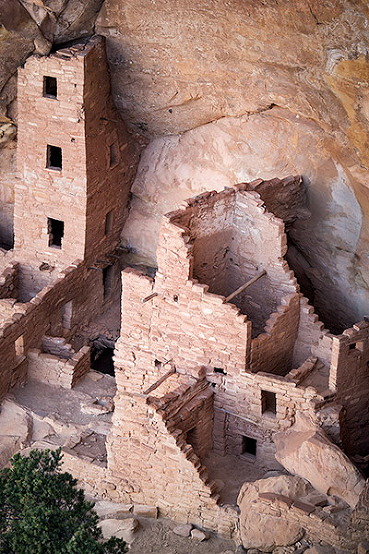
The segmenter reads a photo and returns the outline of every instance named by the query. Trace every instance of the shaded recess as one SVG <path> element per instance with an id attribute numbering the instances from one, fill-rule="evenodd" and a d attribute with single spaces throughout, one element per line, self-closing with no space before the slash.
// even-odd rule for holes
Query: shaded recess
<path id="1" fill-rule="evenodd" d="M 311 264 L 306 253 L 309 247 L 311 237 L 307 230 L 305 221 L 310 218 L 311 214 L 307 207 L 307 194 L 302 178 L 289 177 L 283 180 L 275 179 L 267 181 L 258 180 L 248 185 L 249 189 L 257 191 L 269 211 L 284 221 L 287 238 L 287 250 L 285 258 L 296 277 L 302 293 L 314 307 L 316 313 L 327 329 L 336 334 L 340 334 L 355 321 L 355 317 L 351 320 L 349 315 L 343 313 L 339 321 L 335 318 L 333 319 L 328 306 L 319 301 L 322 292 L 317 290 L 317 281 L 315 277 L 316 270 Z"/>
<path id="2" fill-rule="evenodd" d="M 232 196 L 226 196 L 218 200 L 210 207 L 200 207 L 197 216 L 188 222 L 191 236 L 193 263 L 193 277 L 201 283 L 209 286 L 209 292 L 227 297 L 261 273 L 265 269 L 266 273 L 249 287 L 230 300 L 252 323 L 252 339 L 262 333 L 271 314 L 276 312 L 286 291 L 287 282 L 281 285 L 282 276 L 268 269 L 264 250 L 270 249 L 268 229 L 255 223 L 251 215 L 244 210 L 242 192 L 238 192 Z M 266 181 L 257 180 L 243 187 L 250 191 L 255 190 L 261 197 L 269 211 L 285 221 L 292 222 L 298 217 L 306 217 L 307 212 L 302 209 L 305 195 L 300 177 L 290 177 L 281 181 L 277 179 Z"/>

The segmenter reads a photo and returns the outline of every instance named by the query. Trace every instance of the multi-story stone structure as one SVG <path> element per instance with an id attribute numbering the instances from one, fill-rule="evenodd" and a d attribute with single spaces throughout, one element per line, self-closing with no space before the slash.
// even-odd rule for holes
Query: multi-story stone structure
<path id="1" fill-rule="evenodd" d="M 44 335 L 72 340 L 78 328 L 104 309 L 111 300 L 120 280 L 120 265 L 115 250 L 119 246 L 122 227 L 126 217 L 130 185 L 132 156 L 127 134 L 114 109 L 110 89 L 103 38 L 95 38 L 58 51 L 47 57 L 31 57 L 19 72 L 18 168 L 19 174 L 15 187 L 14 229 L 15 233 L 14 250 L 1 252 L 2 280 L 1 292 L 0 393 L 3 398 L 10 386 L 26 379 L 27 363 L 39 367 L 47 357 L 47 342 L 43 341 Z M 49 372 L 48 379 L 57 383 L 75 381 L 75 372 L 79 376 L 90 367 L 88 348 L 76 354 L 71 345 L 68 363 L 64 357 L 60 363 L 62 376 L 55 359 L 55 375 Z M 37 357 L 43 343 L 46 350 Z"/>
<path id="2" fill-rule="evenodd" d="M 98 468 L 75 457 L 70 464 L 75 473 L 99 494 L 118 500 L 155 505 L 165 515 L 235 537 L 239 518 L 235 494 L 225 494 L 232 485 L 232 471 L 238 466 L 236 492 L 241 484 L 264 475 L 267 470 L 288 471 L 309 481 L 320 494 L 319 501 L 300 505 L 298 499 L 263 491 L 258 497 L 258 511 L 271 519 L 277 507 L 283 516 L 299 523 L 314 538 L 323 538 L 350 551 L 355 547 L 355 529 L 348 526 L 350 514 L 362 523 L 365 511 L 364 478 L 342 451 L 364 464 L 369 448 L 366 426 L 369 422 L 368 397 L 369 323 L 360 322 L 337 337 L 325 329 L 302 294 L 285 258 L 287 250 L 286 224 L 303 212 L 301 178 L 297 177 L 238 185 L 219 193 L 208 192 L 187 202 L 182 209 L 164 216 L 157 253 L 157 270 L 154 278 L 129 267 L 122 272 L 121 334 L 115 349 L 116 386 L 115 411 L 107 439 L 107 466 Z M 89 345 L 76 341 L 81 328 L 118 299 L 120 291 L 120 237 L 126 216 L 132 172 L 132 145 L 111 101 L 103 40 L 97 37 L 41 57 L 32 57 L 19 72 L 18 180 L 15 187 L 14 250 L 1 252 L 0 311 L 0 394 L 2 399 L 14 387 L 31 379 L 70 389 L 90 371 Z M 340 530 L 333 514 L 337 497 L 347 522 Z M 241 524 L 248 516 L 240 494 Z M 360 513 L 354 511 L 360 497 Z M 321 461 L 323 448 L 327 468 Z"/>

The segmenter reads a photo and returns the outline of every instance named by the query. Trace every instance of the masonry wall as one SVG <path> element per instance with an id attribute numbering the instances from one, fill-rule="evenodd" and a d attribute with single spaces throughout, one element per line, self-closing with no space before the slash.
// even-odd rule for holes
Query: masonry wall
<path id="1" fill-rule="evenodd" d="M 30 349 L 27 354 L 28 364 L 28 378 L 35 379 L 48 384 L 64 388 L 71 389 L 83 377 L 90 371 L 90 348 L 86 346 L 77 352 L 69 359 L 61 358 L 49 353 L 42 352 L 37 349 Z"/>
<path id="2" fill-rule="evenodd" d="M 206 287 L 189 281 L 184 284 L 180 282 L 169 291 L 165 287 L 165 283 L 158 283 L 158 275 L 155 282 L 127 268 L 122 274 L 123 285 L 122 298 L 122 333 L 117 345 L 115 356 L 116 365 L 125 369 L 125 374 L 118 378 L 117 384 L 126 390 L 139 392 L 148 387 L 158 379 L 166 371 L 155 364 L 155 359 L 162 363 L 171 360 L 179 373 L 197 374 L 198 368 L 202 365 L 224 368 L 229 368 L 236 374 L 245 369 L 247 344 L 250 324 L 245 323 L 245 316 L 237 315 L 237 307 L 222 304 L 222 298 L 205 292 Z M 142 299 L 154 292 L 158 295 L 143 304 Z"/>
<path id="3" fill-rule="evenodd" d="M 19 285 L 19 263 L 13 262 L 3 271 L 0 277 L 0 299 L 9 298 L 17 298 Z"/>
<path id="4" fill-rule="evenodd" d="M 158 409 L 158 404 L 150 402 L 150 398 L 146 395 L 123 393 L 116 398 L 116 406 L 113 418 L 113 431 L 109 434 L 107 443 L 109 470 L 112 476 L 127 476 L 131 490 L 129 495 L 132 502 L 138 502 L 158 506 L 161 514 L 183 522 L 189 522 L 218 532 L 227 536 L 232 536 L 236 525 L 237 515 L 235 511 L 225 509 L 217 505 L 216 484 L 210 481 L 206 471 L 191 445 L 186 442 L 186 431 L 177 427 L 173 412 L 180 404 L 169 405 L 167 396 L 162 399 L 163 405 L 168 406 L 167 410 Z M 177 400 L 185 410 L 189 390 L 188 386 L 182 398 Z M 189 389 L 194 393 L 197 385 Z M 189 395 L 194 401 L 196 397 Z M 200 394 L 202 389 L 200 381 Z"/>
<path id="5" fill-rule="evenodd" d="M 126 218 L 130 186 L 135 168 L 133 162 L 133 145 L 121 120 L 114 107 L 110 91 L 110 82 L 103 38 L 95 36 L 91 39 L 60 50 L 47 57 L 31 57 L 19 72 L 19 124 L 17 157 L 19 178 L 15 187 L 15 249 L 24 263 L 47 263 L 51 265 L 64 266 L 78 258 L 91 260 L 98 254 L 108 253 L 119 243 L 120 233 Z M 63 222 L 64 228 L 61 244 L 48 244 L 53 223 L 49 220 Z M 61 169 L 51 164 L 47 152 L 49 146 L 61 148 Z M 56 97 L 45 93 L 45 78 L 55 78 L 57 83 Z"/>
<path id="6" fill-rule="evenodd" d="M 327 330 L 314 312 L 314 308 L 309 303 L 308 299 L 300 295 L 300 315 L 297 339 L 294 347 L 293 362 L 295 367 L 303 363 L 306 358 L 311 354 L 318 357 L 328 366 L 330 365 L 332 352 L 332 345 L 333 335 Z"/>
<path id="7" fill-rule="evenodd" d="M 192 276 L 201 282 L 210 286 L 208 291 L 226 297 L 263 270 L 267 269 L 267 275 L 253 284 L 251 288 L 236 296 L 232 301 L 252 322 L 252 337 L 256 336 L 262 332 L 271 313 L 275 312 L 284 294 L 296 293 L 296 282 L 283 259 L 287 249 L 283 221 L 266 212 L 262 201 L 256 192 L 244 192 L 245 184 L 234 186 L 234 191 L 224 191 L 220 193 L 205 193 L 190 201 L 186 211 L 174 213 L 171 218 L 172 222 L 180 225 L 186 230 L 192 245 L 191 254 L 193 261 Z"/>
<path id="8" fill-rule="evenodd" d="M 104 299 L 103 276 L 102 271 L 94 271 L 81 263 L 69 267 L 62 271 L 54 282 L 43 289 L 27 303 L 14 302 L 6 311 L 0 307 L 1 322 L 0 333 L 0 395 L 1 399 L 8 391 L 10 386 L 25 378 L 23 359 L 31 348 L 40 348 L 43 335 L 64 336 L 68 338 L 72 337 L 78 327 L 89 322 L 91 318 L 100 313 L 104 306 L 108 305 L 111 299 Z M 72 312 L 70 329 L 63 328 L 63 306 L 70 301 L 72 302 Z M 15 344 L 18 338 L 22 336 L 23 356 L 17 354 Z M 117 273 L 114 288 L 118 286 L 119 271 Z M 21 380 L 18 368 L 22 376 Z"/>
<path id="9" fill-rule="evenodd" d="M 48 57 L 31 57 L 18 73 L 18 143 L 17 154 L 18 178 L 15 184 L 14 228 L 15 236 L 15 250 L 24 263 L 38 261 L 52 264 L 69 263 L 78 258 L 83 258 L 84 248 L 86 201 L 86 157 L 83 100 L 84 82 L 84 55 L 71 55 L 66 51 L 60 51 Z M 62 249 L 49 247 L 48 218 L 64 221 L 64 236 L 62 240 Z M 62 170 L 47 168 L 47 144 L 62 148 Z M 57 79 L 57 98 L 44 97 L 44 76 L 49 76 Z"/>
<path id="10" fill-rule="evenodd" d="M 133 152 L 134 144 L 113 103 L 110 87 L 110 78 L 105 49 L 105 40 L 101 37 L 94 37 L 95 46 L 84 59 L 85 82 L 84 94 L 87 178 L 86 244 L 84 257 L 89 258 L 99 251 L 99 255 L 112 250 L 120 242 L 120 234 L 128 214 L 128 207 L 130 187 L 135 171 L 135 167 L 132 161 L 134 157 Z M 109 213 L 109 221 L 105 220 Z"/>
<path id="11" fill-rule="evenodd" d="M 345 410 L 345 420 L 344 431 L 342 439 L 345 452 L 349 455 L 367 456 L 369 446 L 369 439 L 367 431 L 369 422 L 369 322 L 361 322 L 356 324 L 351 328 L 344 331 L 342 335 L 333 336 L 332 361 L 330 368 L 330 388 L 336 392 L 337 401 L 341 403 Z"/>
<path id="12" fill-rule="evenodd" d="M 247 455 L 245 450 L 244 437 L 250 438 L 256 441 L 256 455 L 249 458 L 254 460 L 266 468 L 281 468 L 275 459 L 275 446 L 273 442 L 273 433 L 285 431 L 294 424 L 296 413 L 305 413 L 314 420 L 316 406 L 324 405 L 324 397 L 313 387 L 299 387 L 296 371 L 292 371 L 284 377 L 260 372 L 255 374 L 247 373 L 243 374 L 239 380 L 230 381 L 229 376 L 215 373 L 207 369 L 207 377 L 214 387 L 214 450 L 220 454 Z M 275 411 L 273 412 L 263 399 L 265 392 L 273 394 L 275 399 Z"/>
<path id="13" fill-rule="evenodd" d="M 285 237 L 282 223 L 266 213 L 257 194 L 228 190 L 218 194 L 207 193 L 190 201 L 188 209 L 169 214 L 163 221 L 157 254 L 158 270 L 154 281 L 129 268 L 122 273 L 122 330 L 115 354 L 115 366 L 125 370 L 117 373 L 117 390 L 134 393 L 143 392 L 165 373 L 166 364 L 170 362 L 180 374 L 195 375 L 200 366 L 206 366 L 214 377 L 215 403 L 232 413 L 248 416 L 250 409 L 245 399 L 250 397 L 249 371 L 285 375 L 292 369 L 292 355 L 298 331 L 300 312 L 300 299 L 294 278 L 283 259 Z M 271 276 L 281 304 L 268 320 L 264 333 L 251 341 L 251 322 L 232 304 L 223 304 L 224 297 L 207 292 L 209 287 L 190 278 L 203 250 L 207 266 L 211 265 L 206 253 L 205 243 L 206 233 L 210 232 L 210 245 L 215 243 L 213 235 L 221 232 L 230 239 L 229 228 L 236 195 L 240 195 L 243 203 L 242 210 L 257 228 L 264 226 L 264 236 L 259 236 L 258 263 L 262 268 L 262 241 L 267 241 L 264 263 Z M 213 432 L 220 452 L 226 453 L 227 448 L 221 425 Z M 216 226 L 216 214 L 225 221 L 225 229 Z M 195 250 L 198 236 L 203 237 L 200 252 Z M 241 210 L 236 223 L 240 228 Z M 239 242 L 248 243 L 245 238 Z M 250 255 L 252 248 L 249 240 Z M 221 380 L 219 387 L 216 380 Z M 271 228 L 269 237 L 267 230 Z"/>

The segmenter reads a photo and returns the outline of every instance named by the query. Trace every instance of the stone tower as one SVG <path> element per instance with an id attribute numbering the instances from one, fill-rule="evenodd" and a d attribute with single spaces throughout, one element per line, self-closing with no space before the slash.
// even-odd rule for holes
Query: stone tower
<path id="1" fill-rule="evenodd" d="M 19 179 L 15 186 L 14 230 L 16 256 L 33 266 L 45 263 L 55 267 L 64 267 L 78 259 L 93 260 L 97 253 L 101 255 L 113 249 L 118 243 L 124 220 L 129 189 L 125 183 L 125 165 L 121 154 L 127 145 L 124 141 L 127 133 L 117 128 L 120 124 L 110 94 L 110 80 L 107 68 L 104 39 L 100 37 L 94 37 L 41 58 L 32 56 L 18 74 L 19 127 L 18 132 L 18 167 Z"/>

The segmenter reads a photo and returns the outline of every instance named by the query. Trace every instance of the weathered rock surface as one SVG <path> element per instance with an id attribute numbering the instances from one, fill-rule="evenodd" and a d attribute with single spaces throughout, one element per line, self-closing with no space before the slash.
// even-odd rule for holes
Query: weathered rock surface
<path id="1" fill-rule="evenodd" d="M 336 496 L 342 499 L 352 507 L 356 505 L 365 486 L 365 480 L 357 469 L 339 448 L 331 442 L 322 430 L 318 429 L 295 430 L 291 429 L 286 432 L 278 433 L 273 437 L 276 445 L 276 459 L 290 472 L 306 479 L 319 491 L 323 493 Z"/>
<path id="2" fill-rule="evenodd" d="M 332 127 L 346 115 L 334 86 L 333 92 L 325 77 L 341 59 L 356 59 L 362 54 L 364 59 L 367 45 L 366 24 L 368 8 L 366 3 L 346 0 L 330 0 L 323 5 L 317 1 L 307 3 L 301 0 L 290 3 L 276 3 L 271 0 L 260 3 L 238 0 L 201 0 L 195 3 L 190 0 L 181 0 L 175 8 L 165 0 L 125 2 L 118 0 L 106 0 L 97 20 L 96 31 L 107 36 L 114 88 L 120 94 L 117 98 L 118 107 L 136 124 L 158 134 L 179 133 L 225 116 L 237 116 L 262 110 L 276 104 L 321 122 L 325 128 Z"/>
<path id="3" fill-rule="evenodd" d="M 190 536 L 192 529 L 193 526 L 190 524 L 182 524 L 173 528 L 173 532 L 177 535 L 183 537 L 190 537 Z"/>
<path id="4" fill-rule="evenodd" d="M 267 179 L 301 173 L 307 186 L 308 201 L 312 214 L 311 219 L 299 219 L 290 230 L 289 260 L 301 283 L 313 291 L 314 304 L 332 330 L 340 329 L 359 319 L 369 311 L 369 302 L 363 286 L 365 275 L 369 276 L 369 266 L 366 256 L 359 258 L 353 254 L 364 248 L 367 239 L 365 233 L 365 217 L 355 192 L 357 186 L 361 187 L 347 168 L 356 162 L 351 152 L 335 146 L 318 123 L 285 109 L 274 107 L 268 111 L 236 118 L 226 118 L 178 136 L 158 138 L 152 141 L 143 154 L 132 190 L 133 196 L 131 212 L 123 232 L 124 241 L 155 263 L 155 255 L 162 214 L 178 208 L 185 199 L 208 190 L 220 190 L 237 182 L 248 181 L 260 177 Z"/>
<path id="5" fill-rule="evenodd" d="M 154 518 L 155 520 L 158 516 L 158 508 L 154 506 L 139 504 L 134 504 L 133 509 L 133 513 L 138 516 L 145 517 Z"/>
<path id="6" fill-rule="evenodd" d="M 27 445 L 31 436 L 32 430 L 32 419 L 24 409 L 16 403 L 8 399 L 2 402 L 0 414 L 0 469 L 8 464 L 10 457 L 14 455 L 17 451 Z"/>
<path id="7" fill-rule="evenodd" d="M 124 540 L 129 544 L 133 542 L 134 538 L 134 532 L 139 528 L 139 524 L 138 519 L 131 517 L 124 519 L 105 519 L 98 524 L 102 531 L 103 537 L 108 540 L 110 537 L 115 536 Z"/>
<path id="8" fill-rule="evenodd" d="M 106 36 L 116 103 L 124 117 L 138 130 L 150 135 L 176 134 L 151 143 L 142 161 L 135 186 L 131 214 L 124 236 L 138 251 L 153 260 L 161 214 L 176 208 L 185 197 L 252 178 L 284 177 L 290 173 L 302 173 L 308 186 L 309 202 L 314 208 L 315 217 L 293 230 L 296 263 L 319 311 L 333 330 L 340 330 L 369 312 L 369 303 L 366 293 L 369 276 L 369 261 L 366 254 L 369 235 L 366 230 L 367 196 L 368 89 L 367 32 L 368 7 L 366 3 L 337 0 L 322 4 L 318 2 L 275 3 L 269 0 L 263 3 L 215 0 L 204 0 L 199 3 L 183 0 L 174 8 L 164 0 L 129 2 L 106 0 L 97 20 L 96 30 Z M 219 125 L 200 126 L 218 120 Z M 194 128 L 189 135 L 178 135 Z"/>
<path id="9" fill-rule="evenodd" d="M 133 504 L 120 504 L 105 500 L 100 500 L 95 503 L 94 509 L 98 515 L 101 520 L 108 519 L 122 519 L 132 512 Z"/>
<path id="10" fill-rule="evenodd" d="M 303 536 L 304 532 L 302 528 L 298 523 L 279 517 L 278 513 L 271 515 L 262 513 L 259 506 L 259 493 L 272 492 L 278 494 L 282 494 L 292 499 L 307 495 L 308 485 L 299 477 L 283 475 L 278 477 L 273 477 L 257 481 L 253 483 L 244 483 L 241 488 L 237 502 L 240 509 L 240 533 L 243 546 L 247 549 L 256 548 L 267 552 L 272 551 L 274 547 L 294 544 Z"/>

